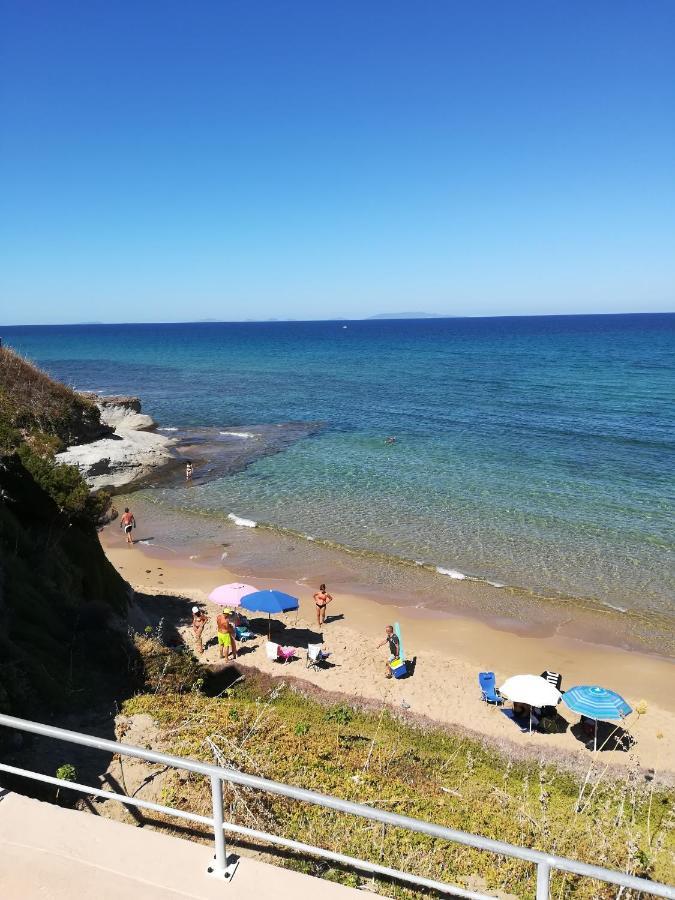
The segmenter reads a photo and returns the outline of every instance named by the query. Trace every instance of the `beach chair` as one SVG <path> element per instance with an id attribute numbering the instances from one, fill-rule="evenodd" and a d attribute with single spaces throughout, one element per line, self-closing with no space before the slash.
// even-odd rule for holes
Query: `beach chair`
<path id="1" fill-rule="evenodd" d="M 245 625 L 235 626 L 236 639 L 240 641 L 244 641 L 251 640 L 255 639 L 256 635 Z"/>
<path id="2" fill-rule="evenodd" d="M 503 701 L 496 688 L 495 681 L 495 672 L 480 672 L 478 676 L 479 684 L 481 692 L 481 699 L 489 704 L 493 704 L 497 706 L 502 705 Z"/>
<path id="3" fill-rule="evenodd" d="M 278 653 L 277 660 L 285 664 L 288 663 L 295 658 L 297 652 L 295 647 L 285 646 L 278 645 Z"/>
<path id="4" fill-rule="evenodd" d="M 556 672 L 548 670 L 543 671 L 540 676 L 547 681 L 555 687 L 559 691 L 561 691 L 562 679 L 562 675 Z"/>
<path id="5" fill-rule="evenodd" d="M 545 670 L 540 677 L 547 681 L 559 691 L 561 691 L 562 679 L 562 674 L 549 670 Z M 542 717 L 548 719 L 556 718 L 556 710 L 554 706 L 546 706 L 542 708 Z"/>
<path id="6" fill-rule="evenodd" d="M 274 642 L 268 641 L 266 644 L 266 654 L 268 659 L 279 662 L 287 663 L 296 656 L 296 648 L 290 647 L 284 647 Z"/>
<path id="7" fill-rule="evenodd" d="M 323 663 L 331 654 L 322 650 L 322 644 L 309 644 L 307 648 L 307 657 L 306 668 L 315 669 L 317 670 L 321 668 Z"/>

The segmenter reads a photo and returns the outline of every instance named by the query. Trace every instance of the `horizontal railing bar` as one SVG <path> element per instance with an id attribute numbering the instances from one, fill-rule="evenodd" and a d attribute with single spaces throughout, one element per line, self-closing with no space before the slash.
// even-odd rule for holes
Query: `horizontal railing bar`
<path id="1" fill-rule="evenodd" d="M 622 873 L 494 840 L 344 800 L 338 798 L 206 763 L 149 750 L 14 717 L 0 714 L 0 724 L 23 731 L 117 754 L 124 755 L 211 777 L 215 776 L 238 785 L 294 799 L 456 843 L 535 863 L 544 863 L 555 869 L 619 885 L 671 900 L 675 900 L 675 888 Z"/>
<path id="2" fill-rule="evenodd" d="M 437 881 L 349 856 L 292 840 L 230 823 L 225 823 L 223 827 L 225 831 L 288 848 L 307 855 L 319 856 L 352 868 L 383 876 L 395 880 L 403 880 L 425 888 L 431 889 L 469 900 L 495 900 L 495 895 L 488 895 L 467 890 L 449 883 Z"/>
<path id="3" fill-rule="evenodd" d="M 60 788 L 68 789 L 107 800 L 114 800 L 123 804 L 163 813 L 178 818 L 213 827 L 213 819 L 166 806 L 139 798 L 113 792 L 33 772 L 4 764 L 0 764 L 0 771 L 6 772 L 56 786 Z"/>
<path id="4" fill-rule="evenodd" d="M 300 852 L 329 859 L 347 866 L 391 878 L 401 880 L 470 900 L 495 900 L 491 896 L 469 891 L 450 884 L 429 879 L 409 873 L 292 840 L 232 823 L 224 823 L 223 829 L 232 833 L 246 836 Z M 139 798 L 89 786 L 0 763 L 0 771 L 89 795 L 164 814 L 205 825 L 213 829 L 214 822 L 212 818 L 179 810 Z"/>

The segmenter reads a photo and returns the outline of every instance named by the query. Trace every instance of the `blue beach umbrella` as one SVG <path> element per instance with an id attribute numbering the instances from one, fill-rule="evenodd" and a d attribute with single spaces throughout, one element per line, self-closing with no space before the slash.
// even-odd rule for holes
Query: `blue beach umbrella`
<path id="1" fill-rule="evenodd" d="M 562 699 L 570 710 L 595 721 L 595 727 L 594 750 L 597 749 L 597 720 L 610 721 L 624 718 L 632 712 L 632 708 L 620 695 L 611 690 L 597 686 L 582 685 L 573 687 L 565 692 Z"/>
<path id="2" fill-rule="evenodd" d="M 298 609 L 299 605 L 298 599 L 292 596 L 276 590 L 269 589 L 254 592 L 241 598 L 241 607 L 254 612 L 267 612 L 270 623 L 270 630 L 267 634 L 271 633 L 271 614 L 277 614 Z"/>

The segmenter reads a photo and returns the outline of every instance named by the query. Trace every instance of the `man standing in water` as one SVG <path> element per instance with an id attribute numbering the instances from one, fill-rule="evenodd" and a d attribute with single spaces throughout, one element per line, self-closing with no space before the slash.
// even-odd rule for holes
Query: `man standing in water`
<path id="1" fill-rule="evenodd" d="M 123 528 L 126 535 L 127 544 L 133 544 L 131 533 L 136 526 L 135 518 L 130 512 L 128 507 L 125 507 L 124 513 L 121 518 L 120 523 L 120 528 Z"/>
<path id="2" fill-rule="evenodd" d="M 237 658 L 237 651 L 235 639 L 235 630 L 229 619 L 229 615 L 221 611 L 217 617 L 216 621 L 217 627 L 217 636 L 220 658 L 228 659 L 231 652 L 233 660 Z"/>

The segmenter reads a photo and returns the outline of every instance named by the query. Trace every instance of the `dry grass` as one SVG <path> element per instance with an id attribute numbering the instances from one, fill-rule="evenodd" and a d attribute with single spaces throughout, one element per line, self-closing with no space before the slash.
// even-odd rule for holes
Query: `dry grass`
<path id="1" fill-rule="evenodd" d="M 440 824 L 665 881 L 673 879 L 672 797 L 652 782 L 646 783 L 634 767 L 622 780 L 604 778 L 601 771 L 590 773 L 580 804 L 580 780 L 547 764 L 517 762 L 465 737 L 402 725 L 383 710 L 378 714 L 356 712 L 345 706 L 329 707 L 280 686 L 270 692 L 249 682 L 215 698 L 204 697 L 197 689 L 187 696 L 145 694 L 126 702 L 125 714 L 148 713 L 158 721 L 171 752 L 206 760 Z M 340 814 L 240 789 L 226 788 L 229 820 L 441 880 L 467 885 L 478 876 L 483 889 L 500 889 L 520 898 L 535 895 L 532 866 Z M 209 814 L 210 790 L 202 778 L 182 773 L 171 777 L 165 798 L 166 803 Z M 570 876 L 555 876 L 551 894 L 555 899 L 616 897 L 616 889 Z M 378 889 L 390 896 L 415 898 L 419 894 L 388 883 Z M 354 884 L 356 876 L 332 868 L 324 876 Z M 292 865 L 312 871 L 315 863 L 296 861 Z"/>
<path id="2" fill-rule="evenodd" d="M 42 438 L 46 435 L 56 439 L 57 444 L 49 449 L 59 449 L 70 444 L 83 443 L 94 439 L 108 431 L 101 423 L 99 411 L 95 403 L 62 384 L 53 380 L 49 376 L 23 357 L 8 348 L 0 348 L 0 421 L 6 429 L 14 429 L 26 438 L 37 432 Z"/>

